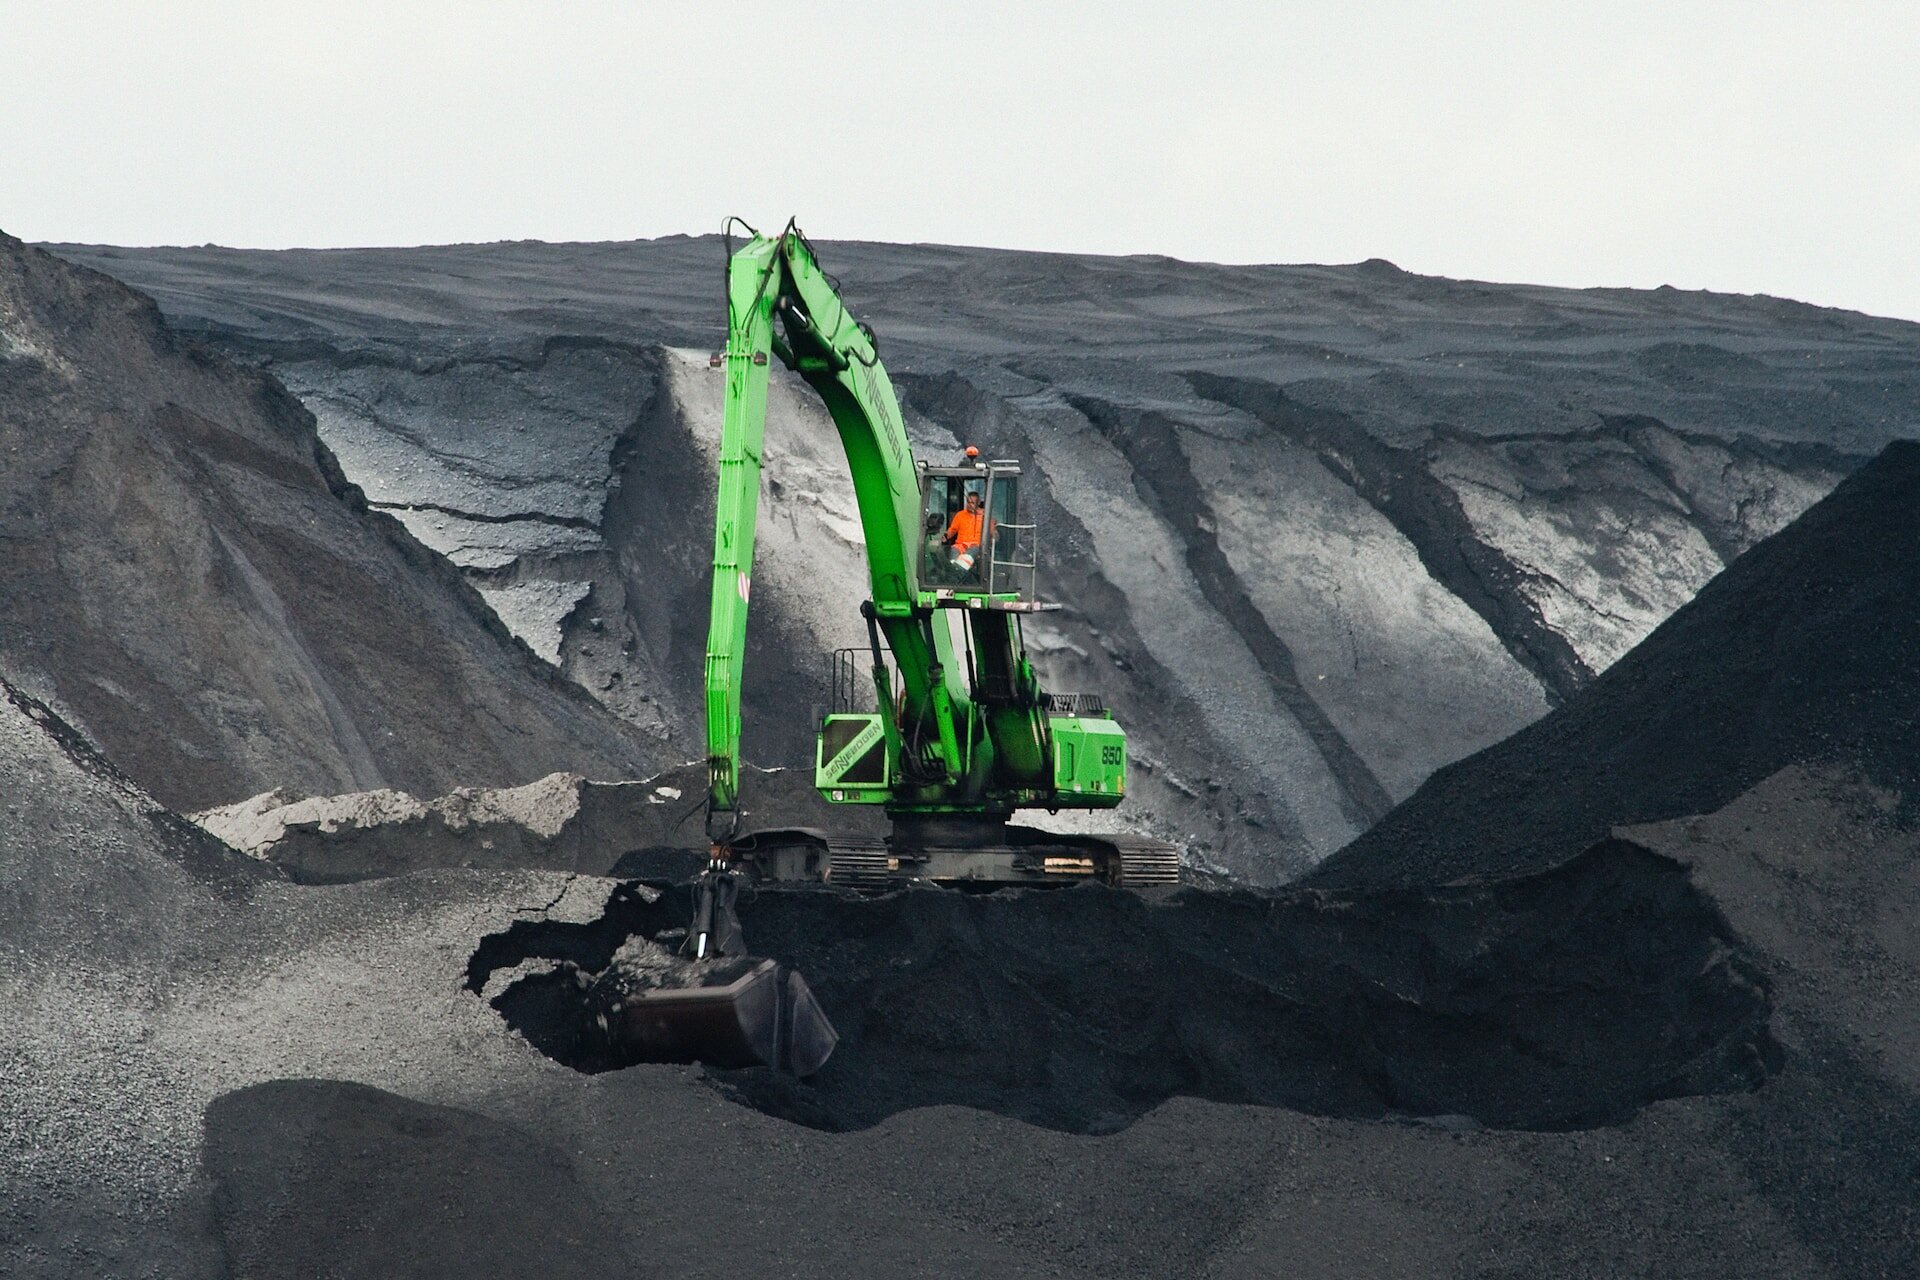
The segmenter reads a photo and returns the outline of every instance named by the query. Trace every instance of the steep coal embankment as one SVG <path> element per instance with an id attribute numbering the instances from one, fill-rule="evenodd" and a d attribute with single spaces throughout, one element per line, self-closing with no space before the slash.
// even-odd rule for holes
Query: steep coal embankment
<path id="1" fill-rule="evenodd" d="M 1503 743 L 1438 773 L 1417 795 L 1311 875 L 1315 886 L 1435 884 L 1466 876 L 1511 873 L 1555 864 L 1621 826 L 1714 811 L 1787 765 L 1834 760 L 1862 770 L 1869 780 L 1906 791 L 1920 783 L 1920 518 L 1920 442 L 1895 443 L 1781 533 L 1745 554 L 1567 706 Z"/>
<path id="2" fill-rule="evenodd" d="M 1749 551 L 1609 672 L 1541 724 L 1438 775 L 1423 791 L 1308 879 L 1337 893 L 1413 892 L 1558 864 L 1597 835 L 1678 861 L 1769 978 L 1783 1066 L 1750 1107 L 1730 1110 L 1710 1140 L 1745 1169 L 1750 1186 L 1785 1215 L 1812 1268 L 1850 1277 L 1911 1274 L 1920 1263 L 1920 1171 L 1909 1155 L 1920 1142 L 1920 930 L 1920 607 L 1913 588 L 1920 579 L 1920 444 L 1896 443 L 1775 537 Z"/>
<path id="3" fill-rule="evenodd" d="M 656 763 L 647 737 L 555 675 L 508 634 L 459 574 L 384 515 L 370 510 L 315 435 L 312 417 L 269 376 L 237 366 L 169 330 L 150 301 L 111 279 L 0 235 L 0 596 L 0 658 L 17 681 L 58 707 L 150 792 L 179 809 L 229 802 L 278 786 L 333 792 L 390 785 L 436 794 L 459 785 L 524 782 L 559 769 L 629 777 Z"/>
<path id="4" fill-rule="evenodd" d="M 1500 741 L 1574 695 L 1740 553 L 1790 520 L 1891 439 L 1919 431 L 1920 327 L 1769 298 L 1658 290 L 1571 290 L 1420 277 L 1385 264 L 1244 267 L 957 248 L 822 242 L 852 308 L 876 326 L 921 456 L 946 458 L 965 441 L 1021 462 L 1042 552 L 1042 592 L 1068 608 L 1035 620 L 1028 637 L 1048 687 L 1099 692 L 1128 727 L 1138 764 L 1121 821 L 1180 840 L 1199 864 L 1276 884 L 1330 854 L 1442 766 Z M 152 293 L 173 321 L 274 372 L 311 410 L 348 476 L 475 584 L 506 624 L 593 697 L 662 742 L 666 760 L 699 757 L 701 633 L 720 384 L 703 357 L 722 342 L 718 237 L 602 244 L 513 244 L 319 252 L 59 247 Z M 836 436 L 814 398 L 783 373 L 769 411 L 746 750 L 761 765 L 805 765 L 825 649 L 862 643 L 859 532 Z"/>

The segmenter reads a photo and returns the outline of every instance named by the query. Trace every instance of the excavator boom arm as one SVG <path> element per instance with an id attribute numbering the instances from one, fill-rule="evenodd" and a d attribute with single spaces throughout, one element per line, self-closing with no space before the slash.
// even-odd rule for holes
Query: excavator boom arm
<path id="1" fill-rule="evenodd" d="M 709 836 L 724 844 L 737 823 L 743 663 L 752 574 L 770 357 L 776 355 L 818 391 L 835 421 L 848 461 L 865 536 L 874 607 L 898 660 L 910 706 L 927 709 L 945 738 L 952 738 L 956 691 L 938 658 L 930 630 L 914 617 L 919 486 L 901 412 L 870 330 L 852 318 L 801 232 L 791 224 L 776 238 L 755 236 L 728 256 L 728 341 L 722 357 L 726 379 L 719 472 L 706 678 Z"/>
<path id="2" fill-rule="evenodd" d="M 729 837 L 737 802 L 742 674 L 757 518 L 763 436 L 772 336 L 772 310 L 782 271 L 774 243 L 757 238 L 730 257 L 728 265 L 729 332 L 722 359 L 726 380 L 717 495 L 709 633 L 705 658 L 705 682 L 709 777 L 709 836 L 720 842 Z"/>

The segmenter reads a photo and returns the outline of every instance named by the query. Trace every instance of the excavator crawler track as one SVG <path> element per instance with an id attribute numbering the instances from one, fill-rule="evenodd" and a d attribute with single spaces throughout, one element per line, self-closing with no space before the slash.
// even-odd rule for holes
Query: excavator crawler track
<path id="1" fill-rule="evenodd" d="M 1146 890 L 1177 885 L 1181 877 L 1179 849 L 1171 844 L 1132 834 L 1105 836 L 1069 835 L 1008 826 L 999 840 L 958 846 L 826 833 L 811 828 L 759 831 L 735 843 L 736 852 L 757 883 L 822 883 L 874 893 L 920 883 L 983 890 L 1007 887 L 1054 887 L 1097 881 L 1119 889 Z"/>

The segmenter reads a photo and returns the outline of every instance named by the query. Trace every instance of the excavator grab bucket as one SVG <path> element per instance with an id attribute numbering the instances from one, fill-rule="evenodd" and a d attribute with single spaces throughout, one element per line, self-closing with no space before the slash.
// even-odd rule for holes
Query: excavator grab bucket
<path id="1" fill-rule="evenodd" d="M 692 920 L 678 954 L 643 938 L 622 947 L 589 996 L 613 1059 L 622 1065 L 644 1062 L 703 1063 L 722 1068 L 765 1066 L 808 1077 L 825 1064 L 838 1042 L 837 1033 L 800 974 L 774 960 L 749 955 L 736 909 L 741 876 L 719 855 L 692 885 Z"/>
<path id="2" fill-rule="evenodd" d="M 675 963 L 629 980 L 603 1016 L 609 1041 L 617 1057 L 625 1062 L 698 1062 L 724 1068 L 768 1066 L 804 1077 L 816 1073 L 833 1052 L 839 1037 L 801 975 L 772 960 L 747 956 Z"/>

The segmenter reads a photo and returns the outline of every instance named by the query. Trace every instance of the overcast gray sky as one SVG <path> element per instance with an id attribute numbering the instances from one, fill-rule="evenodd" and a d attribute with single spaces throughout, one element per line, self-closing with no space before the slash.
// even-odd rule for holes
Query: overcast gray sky
<path id="1" fill-rule="evenodd" d="M 1264 262 L 1348 261 L 1380 255 L 1421 273 L 1572 285 L 1658 285 L 1763 292 L 1920 320 L 1920 3 L 1638 2 L 1016 4 L 465 0 L 288 2 L 0 0 L 0 228 L 29 239 L 283 247 L 535 239 L 616 239 L 713 230 L 732 212 L 766 227 L 795 212 L 812 235 Z"/>

